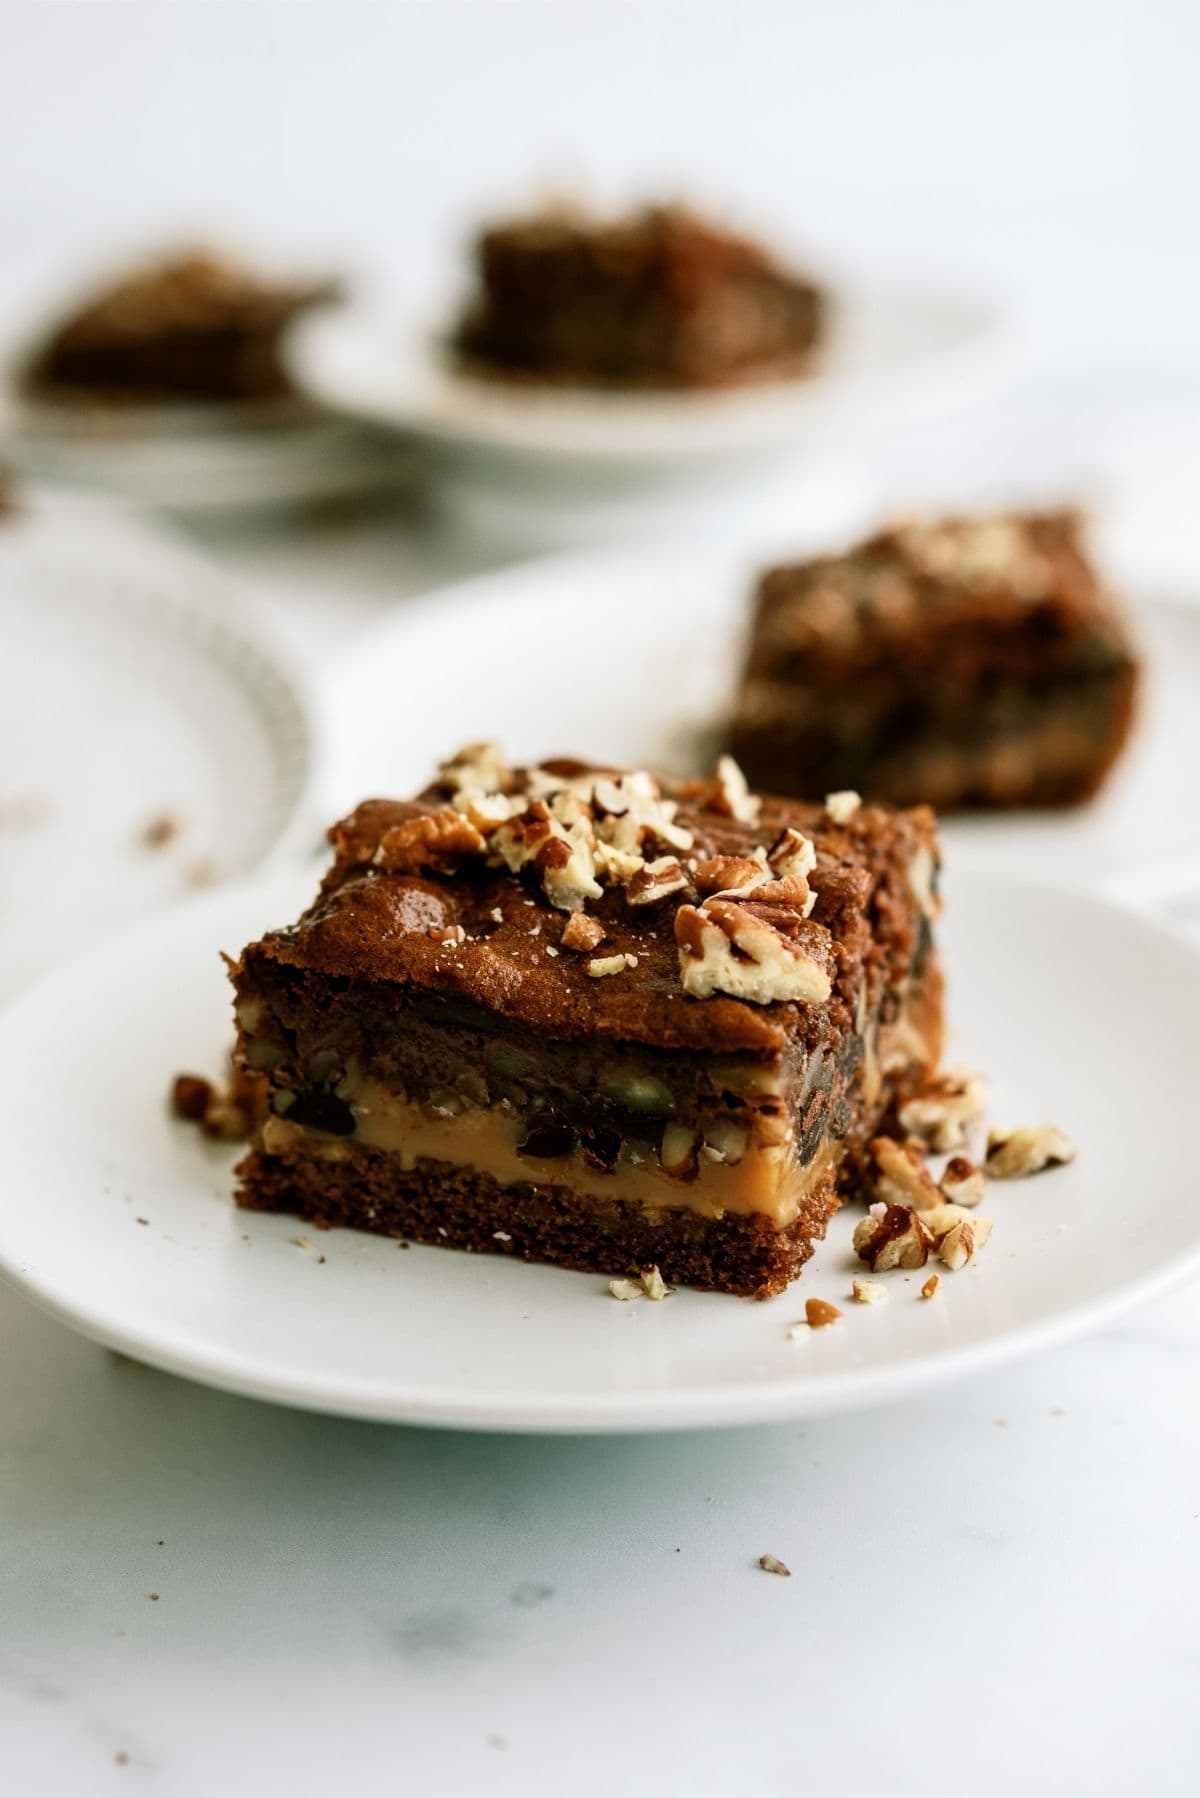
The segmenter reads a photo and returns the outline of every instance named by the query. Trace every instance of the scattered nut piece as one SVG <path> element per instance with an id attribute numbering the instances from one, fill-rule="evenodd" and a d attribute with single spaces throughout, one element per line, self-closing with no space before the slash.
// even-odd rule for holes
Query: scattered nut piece
<path id="1" fill-rule="evenodd" d="M 922 1220 L 935 1242 L 939 1242 L 958 1224 L 973 1219 L 973 1212 L 951 1203 L 943 1203 L 932 1209 L 921 1212 Z"/>
<path id="2" fill-rule="evenodd" d="M 920 1298 L 925 1301 L 931 1300 L 935 1295 L 939 1286 L 939 1276 L 935 1273 L 929 1276 L 923 1284 L 920 1291 Z"/>
<path id="3" fill-rule="evenodd" d="M 172 1108 L 177 1116 L 186 1120 L 196 1122 L 202 1121 L 206 1110 L 214 1095 L 212 1083 L 203 1077 L 184 1073 L 175 1078 L 172 1089 Z"/>
<path id="4" fill-rule="evenodd" d="M 838 825 L 845 825 L 861 807 L 862 802 L 861 797 L 857 791 L 847 789 L 833 792 L 825 797 L 825 810 L 831 821 Z"/>
<path id="5" fill-rule="evenodd" d="M 919 1212 L 906 1206 L 876 1203 L 854 1229 L 853 1245 L 860 1259 L 867 1263 L 874 1272 L 884 1272 L 899 1267 L 913 1270 L 926 1264 L 934 1239 Z"/>
<path id="6" fill-rule="evenodd" d="M 827 1301 L 817 1297 L 810 1297 L 805 1304 L 806 1321 L 809 1327 L 815 1329 L 827 1327 L 839 1321 L 843 1315 L 839 1308 Z"/>
<path id="7" fill-rule="evenodd" d="M 647 1298 L 653 1301 L 659 1301 L 670 1295 L 671 1289 L 666 1285 L 657 1264 L 641 1269 L 640 1278 L 641 1286 Z"/>
<path id="8" fill-rule="evenodd" d="M 981 1203 L 986 1193 L 986 1179 L 982 1170 L 964 1156 L 954 1156 L 945 1166 L 940 1183 L 940 1189 L 947 1201 L 954 1205 L 971 1208 Z"/>
<path id="9" fill-rule="evenodd" d="M 1025 1177 L 1042 1171 L 1049 1167 L 1063 1165 L 1073 1160 L 1077 1153 L 1075 1145 L 1053 1124 L 1045 1124 L 1035 1127 L 1022 1127 L 1005 1131 L 993 1131 L 989 1133 L 985 1166 L 987 1177 L 1001 1179 Z"/>
<path id="10" fill-rule="evenodd" d="M 153 849 L 165 847 L 177 838 L 182 832 L 183 826 L 181 821 L 177 816 L 170 813 L 162 813 L 150 819 L 143 828 L 141 839 L 144 846 Z"/>
<path id="11" fill-rule="evenodd" d="M 586 972 L 590 977 L 599 978 L 622 973 L 630 963 L 630 958 L 622 952 L 593 958 L 586 963 Z"/>
<path id="12" fill-rule="evenodd" d="M 783 1577 L 791 1577 L 791 1570 L 787 1565 L 775 1556 L 770 1554 L 764 1554 L 759 1557 L 758 1564 L 759 1568 L 766 1572 Z"/>
<path id="13" fill-rule="evenodd" d="M 857 1277 L 852 1280 L 852 1296 L 855 1302 L 866 1305 L 872 1305 L 884 1302 L 887 1297 L 887 1288 L 882 1282 Z"/>
<path id="14" fill-rule="evenodd" d="M 641 1283 L 627 1278 L 618 1278 L 609 1281 L 608 1288 L 610 1295 L 620 1301 L 629 1301 L 643 1296 L 643 1289 Z"/>
<path id="15" fill-rule="evenodd" d="M 958 1271 L 970 1261 L 986 1243 L 992 1231 L 992 1220 L 975 1215 L 956 1224 L 939 1242 L 937 1251 L 939 1258 L 950 1271 Z"/>
<path id="16" fill-rule="evenodd" d="M 942 1195 L 919 1154 L 892 1138 L 880 1135 L 868 1144 L 867 1181 L 872 1197 L 888 1206 L 908 1206 L 920 1211 L 932 1209 L 942 1202 Z"/>
<path id="17" fill-rule="evenodd" d="M 560 941 L 563 947 L 581 952 L 588 952 L 599 944 L 607 933 L 598 919 L 582 911 L 576 911 L 571 913 L 564 925 Z"/>
<path id="18" fill-rule="evenodd" d="M 965 1145 L 969 1128 L 983 1117 L 989 1096 L 987 1081 L 973 1070 L 959 1068 L 934 1077 L 923 1084 L 900 1108 L 898 1116 L 902 1129 L 922 1138 L 934 1152 L 954 1151 Z"/>

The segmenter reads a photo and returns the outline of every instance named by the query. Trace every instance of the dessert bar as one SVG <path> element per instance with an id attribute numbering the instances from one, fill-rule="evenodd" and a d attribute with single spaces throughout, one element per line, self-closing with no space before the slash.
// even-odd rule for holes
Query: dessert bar
<path id="1" fill-rule="evenodd" d="M 300 312 L 335 297 L 336 289 L 330 282 L 284 283 L 269 281 L 208 253 L 181 254 L 130 274 L 97 293 L 49 336 L 25 371 L 25 386 L 31 394 L 57 398 L 88 397 L 114 402 L 189 400 L 232 401 L 276 399 L 293 394 L 279 351 L 285 329 Z"/>
<path id="2" fill-rule="evenodd" d="M 570 211 L 550 212 L 495 226 L 482 234 L 477 247 L 479 290 L 459 328 L 456 341 L 461 354 L 494 374 L 568 383 L 636 387 L 706 387 L 801 370 L 809 361 L 821 331 L 824 296 L 809 280 L 784 268 L 760 246 L 716 228 L 682 208 L 654 207 L 613 222 L 597 222 Z"/>
<path id="3" fill-rule="evenodd" d="M 871 808 L 842 793 L 822 807 L 754 796 L 727 757 L 709 779 L 675 782 L 563 760 L 513 769 L 487 744 L 460 753 L 416 801 L 370 800 L 331 831 L 336 856 L 314 903 L 299 920 L 248 946 L 234 966 L 239 1065 L 266 1084 L 266 1111 L 239 1171 L 241 1205 L 464 1248 L 619 1275 L 655 1265 L 666 1280 L 764 1297 L 794 1278 L 863 1165 L 868 1142 L 938 1063 L 942 982 L 934 945 L 938 856 L 932 814 Z"/>
<path id="4" fill-rule="evenodd" d="M 1075 513 L 963 517 L 903 523 L 843 554 L 770 569 L 759 582 L 750 650 L 729 743 L 754 783 L 782 793 L 811 793 L 844 786 L 899 805 L 926 802 L 938 808 L 1075 805 L 1100 788 L 1131 727 L 1138 676 L 1137 658 L 1119 606 L 1090 564 Z"/>

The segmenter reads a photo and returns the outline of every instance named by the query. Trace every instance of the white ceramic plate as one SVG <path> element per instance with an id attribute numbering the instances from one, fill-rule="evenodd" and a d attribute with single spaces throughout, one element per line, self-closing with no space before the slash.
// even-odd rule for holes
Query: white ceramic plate
<path id="1" fill-rule="evenodd" d="M 740 669 L 751 579 L 763 560 L 709 555 L 698 561 L 650 554 L 561 557 L 465 582 L 405 606 L 349 650 L 330 673 L 331 744 L 322 786 L 323 805 L 332 817 L 370 793 L 401 794 L 418 790 L 430 776 L 430 747 L 494 737 L 517 759 L 568 753 L 680 773 L 709 766 Z M 1191 773 L 1200 763 L 1200 608 L 1163 601 L 1144 604 L 1137 619 L 1148 662 L 1147 690 L 1134 740 L 1106 789 L 1094 804 L 1069 812 L 1001 814 L 945 823 L 947 845 L 1058 878 L 1104 881 L 1134 897 L 1170 896 L 1200 879 L 1200 814 L 1192 802 Z"/>
<path id="2" fill-rule="evenodd" d="M 594 392 L 488 380 L 456 371 L 432 329 L 383 306 L 347 303 L 301 320 L 288 343 L 292 373 L 302 390 L 342 412 L 456 448 L 536 460 L 552 475 L 583 462 L 594 477 L 605 465 L 683 465 L 787 445 L 819 444 L 833 426 L 864 422 L 888 408 L 954 403 L 975 394 L 1003 362 L 998 318 L 980 303 L 939 293 L 845 291 L 834 306 L 830 340 L 819 368 L 811 376 L 704 394 Z"/>
<path id="3" fill-rule="evenodd" d="M 20 511 L 0 524 L 0 994 L 130 918 L 208 882 L 246 873 L 271 852 L 287 852 L 317 833 L 303 804 L 314 756 L 310 712 L 299 677 L 259 636 L 245 597 L 205 562 L 95 504 L 29 492 L 19 498 Z M 166 815 L 180 826 L 174 840 L 154 849 L 143 841 L 148 825 Z"/>
<path id="4" fill-rule="evenodd" d="M 1199 1076 L 1200 953 L 1159 926 L 1101 900 L 1015 878 L 1002 883 L 961 870 L 951 877 L 943 939 L 953 1001 L 954 1049 L 990 1071 L 996 1121 L 1057 1121 L 1081 1148 L 1073 1166 L 992 1189 L 993 1237 L 977 1263 L 944 1278 L 932 1304 L 917 1298 L 923 1275 L 889 1275 L 889 1302 L 873 1309 L 846 1304 L 853 1262 L 847 1213 L 791 1292 L 765 1304 L 680 1290 L 662 1303 L 613 1301 L 604 1278 L 390 1241 L 236 1210 L 229 1201 L 233 1155 L 168 1117 L 164 1094 L 175 1070 L 217 1068 L 229 1044 L 229 1000 L 217 954 L 296 914 L 314 883 L 290 874 L 206 897 L 54 974 L 0 1017 L 0 1127 L 6 1147 L 6 1203 L 0 1209 L 0 1271 L 50 1312 L 97 1340 L 175 1372 L 261 1398 L 366 1417 L 487 1429 L 621 1431 L 750 1423 L 884 1402 L 1050 1344 L 1144 1298 L 1200 1261 L 1191 1122 Z M 809 1294 L 844 1305 L 837 1327 L 788 1338 Z"/>
<path id="5" fill-rule="evenodd" d="M 227 513 L 314 503 L 394 483 L 409 467 L 408 459 L 391 444 L 351 420 L 324 415 L 304 407 L 161 406 L 143 407 L 36 405 L 12 398 L 6 416 L 5 455 L 14 467 L 31 479 L 121 495 L 139 503 L 182 514 Z"/>

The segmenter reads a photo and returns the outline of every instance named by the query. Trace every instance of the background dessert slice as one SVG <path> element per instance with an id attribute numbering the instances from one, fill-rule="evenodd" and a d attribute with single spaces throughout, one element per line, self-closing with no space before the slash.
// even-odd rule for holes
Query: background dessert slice
<path id="1" fill-rule="evenodd" d="M 487 746 L 456 758 L 417 802 L 369 801 L 332 831 L 337 856 L 316 902 L 298 923 L 249 946 L 234 967 L 239 1064 L 268 1083 L 268 1113 L 240 1170 L 242 1205 L 618 1275 L 654 1263 L 668 1280 L 765 1297 L 799 1272 L 883 1119 L 936 1065 L 941 1039 L 941 981 L 930 928 L 936 908 L 936 848 L 931 815 L 842 805 L 828 811 L 754 797 L 727 761 L 711 781 L 668 783 L 562 761 L 513 771 Z"/>
<path id="2" fill-rule="evenodd" d="M 496 225 L 482 232 L 477 245 L 479 289 L 456 333 L 457 350 L 493 373 L 587 385 L 705 387 L 797 370 L 807 363 L 822 331 L 824 297 L 812 282 L 784 266 L 759 245 L 729 233 L 681 207 L 656 206 L 613 221 L 597 221 L 575 211 L 554 210 Z"/>
<path id="3" fill-rule="evenodd" d="M 771 569 L 759 581 L 748 658 L 731 732 L 731 746 L 756 784 L 781 792 L 818 792 L 845 785 L 896 804 L 927 802 L 939 808 L 1077 804 L 1098 790 L 1130 732 L 1138 679 L 1137 657 L 1120 606 L 1088 560 L 1078 516 L 1064 513 L 959 517 L 897 525 L 844 554 Z"/>
<path id="4" fill-rule="evenodd" d="M 334 282 L 282 282 L 266 278 L 207 251 L 185 251 L 136 270 L 97 291 L 55 329 L 31 359 L 23 377 L 27 392 L 59 398 L 88 396 L 113 401 L 213 400 L 226 401 L 277 399 L 294 393 L 279 354 L 283 333 L 299 313 L 336 296 Z"/>

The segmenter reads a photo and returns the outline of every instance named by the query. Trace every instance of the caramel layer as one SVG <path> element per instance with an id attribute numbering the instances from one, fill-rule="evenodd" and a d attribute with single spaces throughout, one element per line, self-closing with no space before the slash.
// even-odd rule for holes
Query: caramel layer
<path id="1" fill-rule="evenodd" d="M 357 1124 L 353 1138 L 338 1138 L 274 1116 L 263 1127 L 261 1142 L 265 1153 L 280 1154 L 298 1149 L 331 1160 L 343 1159 L 353 1143 L 396 1154 L 407 1171 L 421 1158 L 474 1168 L 505 1184 L 528 1183 L 567 1186 L 584 1202 L 594 1205 L 623 1201 L 657 1211 L 686 1210 L 714 1219 L 728 1213 L 765 1215 L 779 1229 L 792 1223 L 806 1197 L 820 1185 L 837 1152 L 837 1143 L 828 1139 L 804 1168 L 796 1163 L 790 1142 L 762 1147 L 750 1145 L 737 1163 L 721 1162 L 701 1153 L 695 1176 L 688 1181 L 666 1174 L 652 1150 L 628 1143 L 611 1173 L 597 1171 L 577 1149 L 566 1155 L 542 1158 L 517 1153 L 524 1125 L 518 1114 L 480 1107 L 442 1118 L 365 1080 L 351 1104 Z"/>

